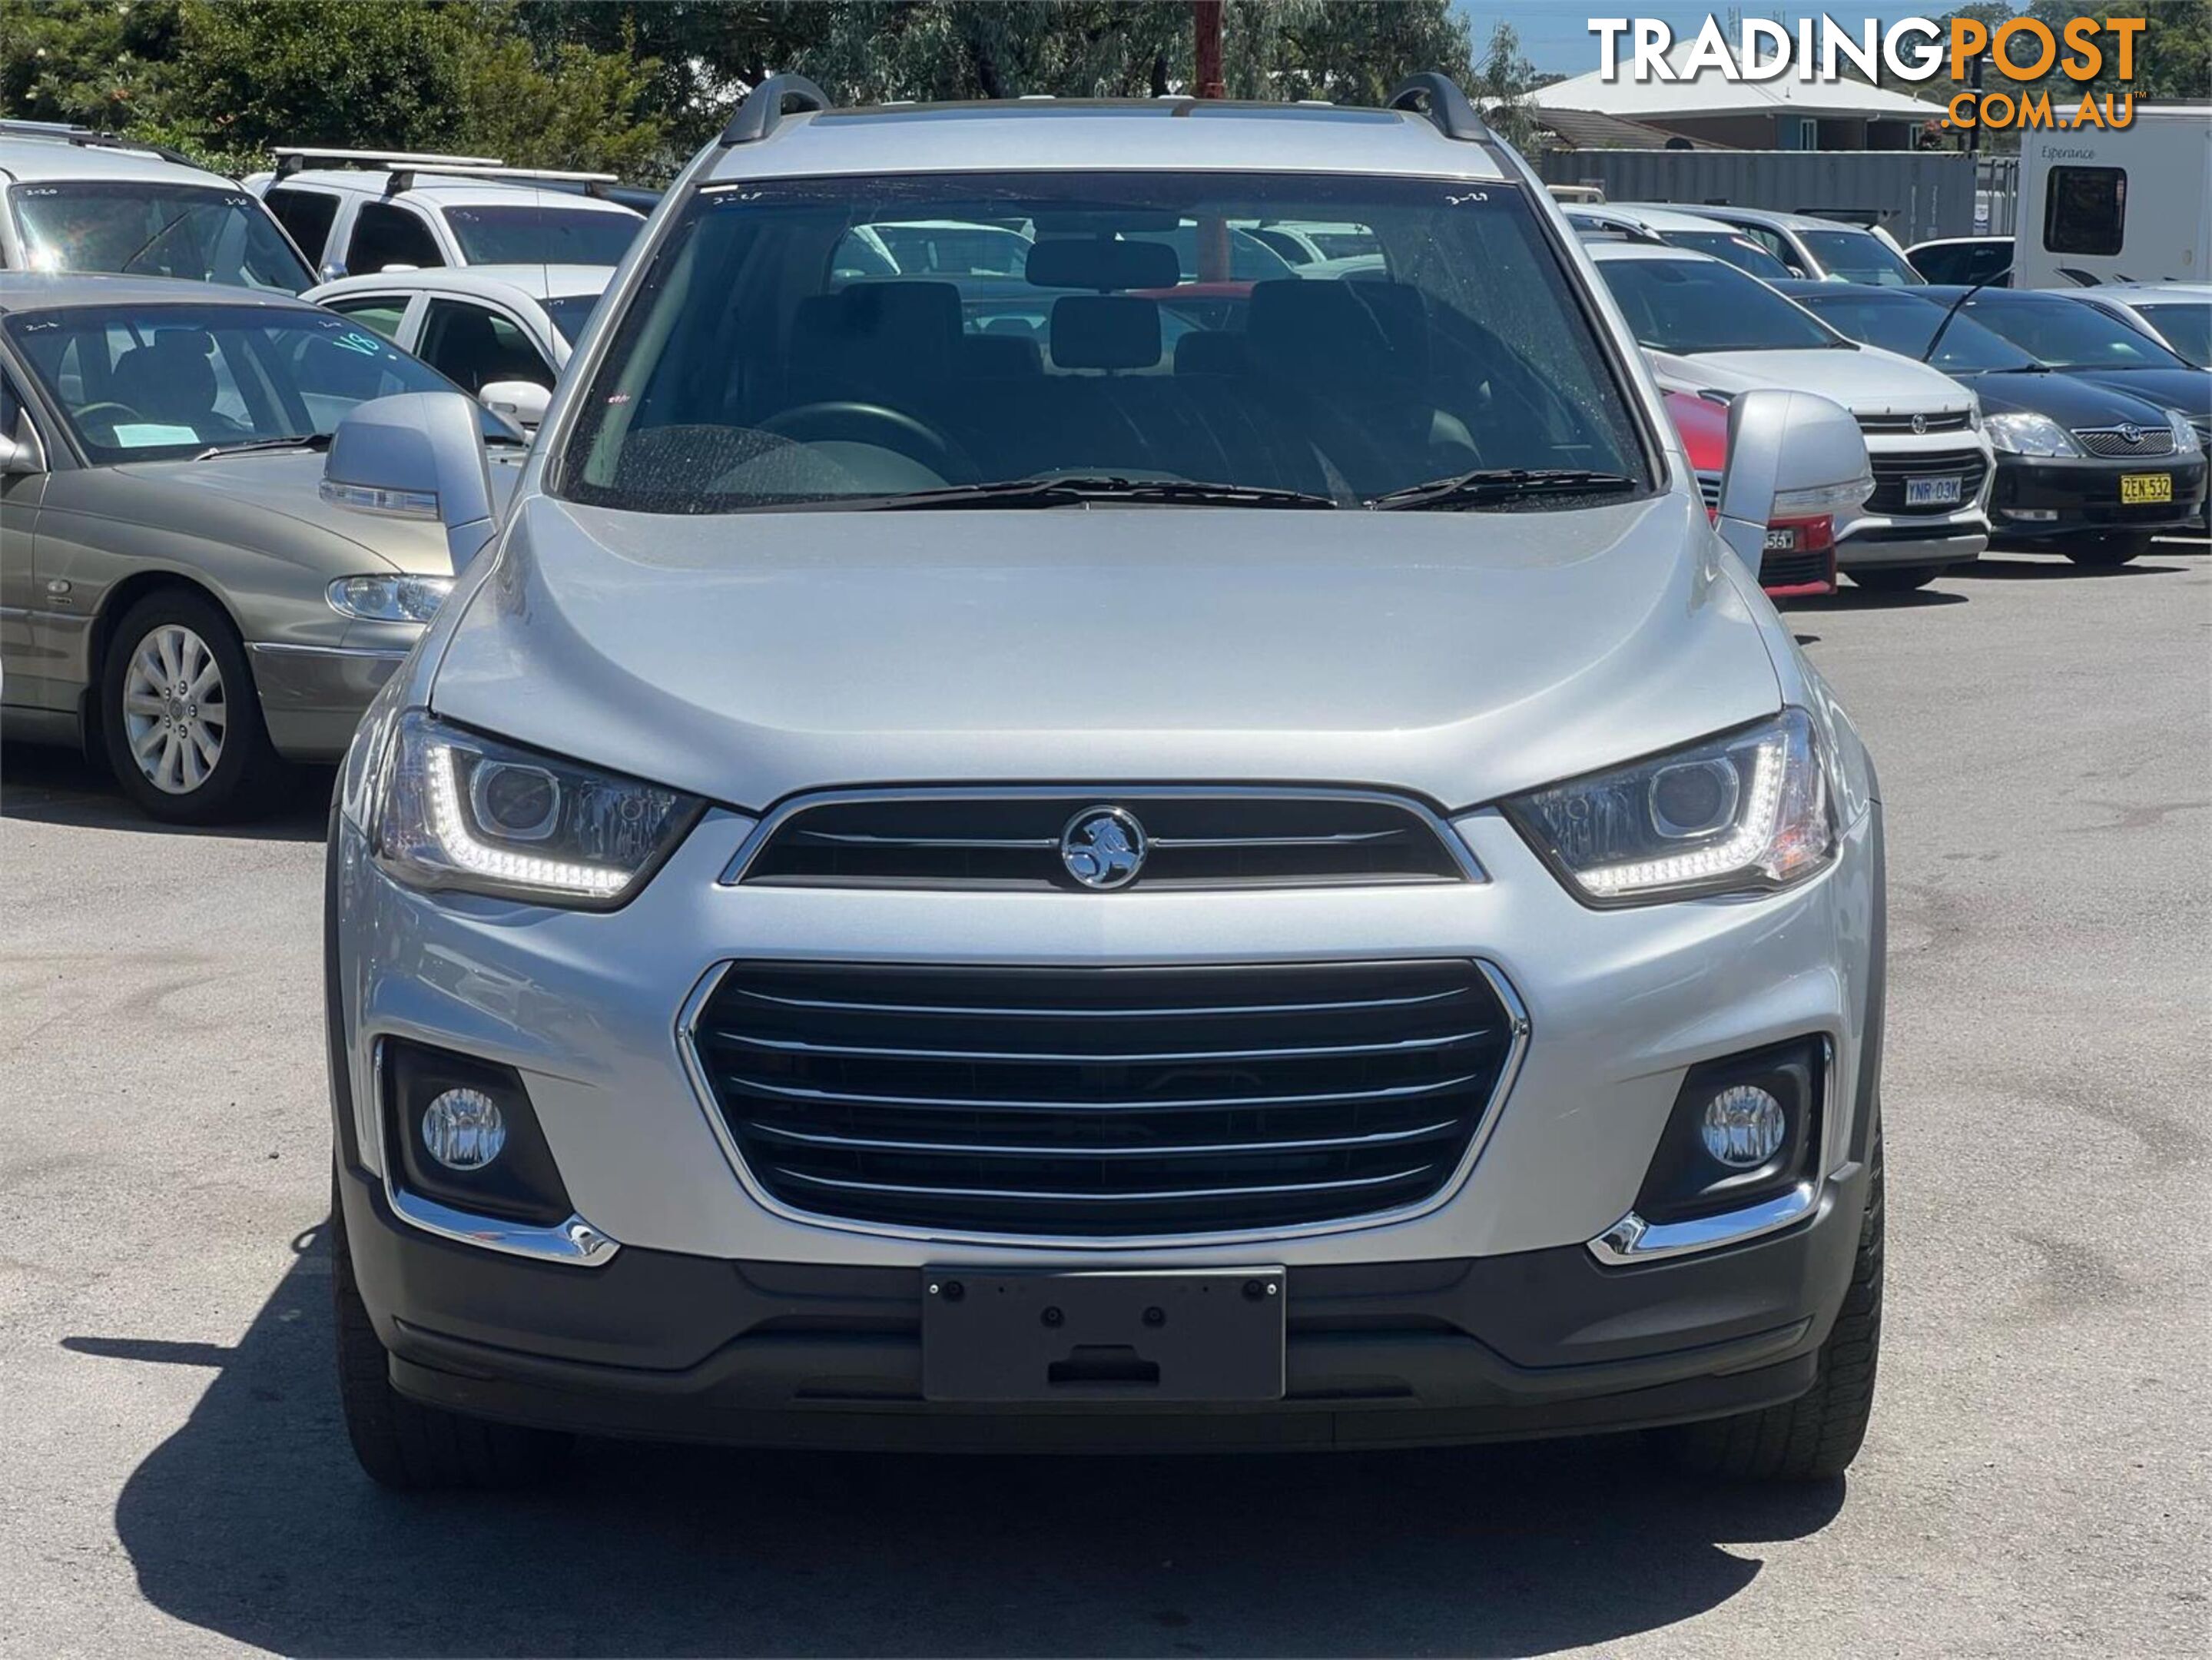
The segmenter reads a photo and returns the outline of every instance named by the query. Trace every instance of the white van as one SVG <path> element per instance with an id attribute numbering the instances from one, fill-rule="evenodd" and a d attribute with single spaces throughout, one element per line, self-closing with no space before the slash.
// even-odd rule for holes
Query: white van
<path id="1" fill-rule="evenodd" d="M 2204 206 L 2212 198 L 2212 105 L 2138 106 L 2128 128 L 2032 132 L 2022 136 L 2014 286 L 2032 289 L 2092 286 L 2112 282 L 2205 281 L 2212 271 L 2212 221 Z"/>

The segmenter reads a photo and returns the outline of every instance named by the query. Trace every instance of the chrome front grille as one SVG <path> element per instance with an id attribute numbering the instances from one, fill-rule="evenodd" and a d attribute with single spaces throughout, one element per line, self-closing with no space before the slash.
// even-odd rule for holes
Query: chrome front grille
<path id="1" fill-rule="evenodd" d="M 1400 884 L 1468 879 L 1475 867 L 1448 826 L 1426 810 L 1401 799 L 1352 793 L 1039 792 L 959 791 L 827 798 L 801 804 L 767 821 L 724 879 L 754 884 L 841 887 L 1011 888 L 1081 890 L 1061 854 L 1062 832 L 1089 808 L 1118 806 L 1139 821 L 1146 846 L 1132 888 Z"/>
<path id="2" fill-rule="evenodd" d="M 1936 433 L 1969 430 L 1972 420 L 1970 411 L 1916 415 L 1862 415 L 1856 418 L 1863 433 L 1883 435 Z"/>
<path id="3" fill-rule="evenodd" d="M 2088 455 L 2106 459 L 2149 459 L 2171 457 L 2175 448 L 2172 431 L 2167 427 L 2137 427 L 2133 442 L 2127 436 L 2128 428 L 2078 429 L 2073 435 Z"/>
<path id="4" fill-rule="evenodd" d="M 1887 515 L 1933 516 L 1948 515 L 1972 507 L 1977 502 L 1987 472 L 1988 462 L 1978 448 L 1910 453 L 1876 454 L 1869 458 L 1875 486 L 1867 502 L 1867 511 Z M 1956 476 L 1961 479 L 1960 500 L 1950 503 L 1906 505 L 1906 481 L 1911 478 Z"/>
<path id="5" fill-rule="evenodd" d="M 698 1009 L 689 1032 L 694 1058 L 754 1182 L 788 1210 L 878 1225 L 971 1236 L 1113 1237 L 1260 1231 L 1330 1223 L 1415 1207 L 1437 1196 L 1457 1174 L 1502 1089 L 1524 1031 L 1507 992 L 1476 962 L 1451 959 L 1402 963 L 1097 969 L 968 968 L 739 962 L 730 966 Z"/>

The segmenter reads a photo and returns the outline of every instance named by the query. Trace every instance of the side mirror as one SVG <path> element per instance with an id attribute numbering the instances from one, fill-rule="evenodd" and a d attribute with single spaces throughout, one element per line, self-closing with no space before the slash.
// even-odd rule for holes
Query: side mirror
<path id="1" fill-rule="evenodd" d="M 1717 529 L 1724 541 L 1755 575 L 1760 569 L 1768 525 L 1776 519 L 1849 514 L 1863 504 L 1874 489 L 1870 467 L 1862 431 L 1852 414 L 1826 398 L 1802 392 L 1758 390 L 1738 396 L 1729 408 L 1727 456 Z"/>
<path id="2" fill-rule="evenodd" d="M 27 420 L 23 436 L 20 438 L 0 434 L 0 476 L 14 476 L 41 473 L 46 471 L 46 459 L 36 435 L 29 431 Z"/>
<path id="3" fill-rule="evenodd" d="M 477 392 L 478 400 L 489 410 L 526 431 L 534 431 L 541 423 L 549 407 L 551 397 L 550 389 L 530 380 L 496 380 L 484 384 Z"/>
<path id="4" fill-rule="evenodd" d="M 487 544 L 494 531 L 495 515 L 477 405 L 459 391 L 400 394 L 361 403 L 337 424 L 325 458 L 320 496 L 326 503 L 352 512 L 439 522 L 445 527 L 453 568 L 458 573 Z"/>

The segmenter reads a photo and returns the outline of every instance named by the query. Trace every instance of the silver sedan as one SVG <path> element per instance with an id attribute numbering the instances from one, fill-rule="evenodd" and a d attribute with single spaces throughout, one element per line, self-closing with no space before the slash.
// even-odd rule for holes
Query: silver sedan
<path id="1" fill-rule="evenodd" d="M 453 387 L 442 376 L 362 325 L 286 296 L 193 283 L 101 276 L 17 274 L 0 300 L 0 684 L 8 734 L 71 743 L 107 756 L 125 790 L 154 818 L 200 823 L 248 810 L 283 777 L 283 762 L 331 760 L 343 751 L 362 708 L 412 645 L 452 584 L 453 556 L 441 526 L 395 502 L 374 512 L 324 491 L 323 453 L 340 418 L 363 399 Z M 484 413 L 492 478 L 511 482 L 522 443 L 506 423 Z"/>

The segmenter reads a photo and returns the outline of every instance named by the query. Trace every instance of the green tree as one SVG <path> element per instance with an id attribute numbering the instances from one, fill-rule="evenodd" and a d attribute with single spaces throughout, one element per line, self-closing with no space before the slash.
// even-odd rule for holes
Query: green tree
<path id="1" fill-rule="evenodd" d="M 78 123 L 105 131 L 122 131 L 136 121 L 160 118 L 165 82 L 175 48 L 179 9 L 176 0 L 142 0 L 119 5 L 112 0 L 0 0 L 0 113 L 20 119 Z"/>

